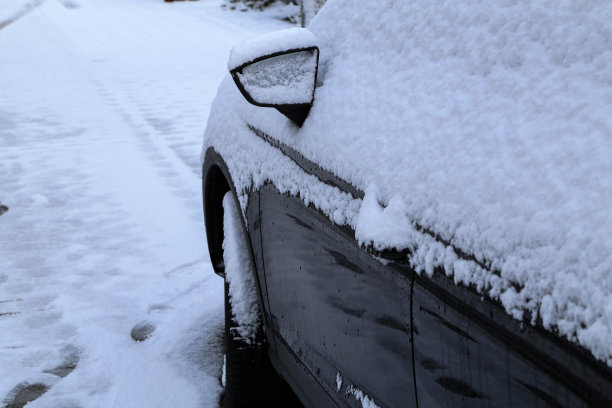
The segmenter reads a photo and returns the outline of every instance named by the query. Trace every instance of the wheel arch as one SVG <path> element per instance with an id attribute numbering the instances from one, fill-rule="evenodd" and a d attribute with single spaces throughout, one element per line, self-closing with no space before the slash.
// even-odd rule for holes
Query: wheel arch
<path id="1" fill-rule="evenodd" d="M 204 218 L 209 252 L 214 271 L 218 275 L 225 278 L 225 266 L 223 258 L 223 241 L 224 237 L 223 226 L 223 198 L 228 191 L 232 192 L 237 208 L 241 208 L 237 193 L 228 168 L 223 158 L 214 148 L 210 147 L 206 152 L 202 170 L 202 185 Z M 243 212 L 239 211 L 241 217 L 244 234 L 248 241 L 249 258 L 253 266 L 254 278 L 263 323 L 266 329 L 271 327 L 268 317 L 269 306 L 266 299 L 264 282 L 260 279 L 259 266 L 256 261 L 253 244 L 247 226 L 247 221 Z"/>
<path id="2" fill-rule="evenodd" d="M 225 278 L 225 266 L 223 258 L 223 241 L 224 237 L 223 224 L 223 198 L 228 191 L 231 191 L 237 206 L 240 208 L 238 197 L 227 166 L 221 155 L 211 147 L 206 152 L 202 170 L 202 186 L 204 219 L 209 253 L 212 265 L 216 274 Z M 250 258 L 255 266 L 254 262 L 251 243 L 249 241 Z M 245 230 L 245 236 L 250 237 L 246 230 L 246 221 L 243 217 L 242 225 Z"/>

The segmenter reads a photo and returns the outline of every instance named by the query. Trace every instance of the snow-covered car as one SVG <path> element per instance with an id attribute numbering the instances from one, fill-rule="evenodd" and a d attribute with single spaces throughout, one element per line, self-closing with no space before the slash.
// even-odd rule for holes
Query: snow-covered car
<path id="1" fill-rule="evenodd" d="M 292 29 L 252 39 L 233 48 L 228 63 L 230 74 L 220 86 L 205 132 L 202 156 L 204 209 L 209 249 L 215 271 L 226 280 L 226 400 L 237 406 L 266 406 L 277 395 L 271 389 L 276 371 L 306 406 L 420 407 L 501 406 L 612 407 L 612 48 L 612 2 L 530 1 L 329 0 L 307 29 Z"/>

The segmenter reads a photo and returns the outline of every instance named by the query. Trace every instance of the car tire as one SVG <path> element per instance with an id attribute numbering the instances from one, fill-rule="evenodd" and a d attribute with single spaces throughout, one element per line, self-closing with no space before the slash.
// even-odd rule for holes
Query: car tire
<path id="1" fill-rule="evenodd" d="M 259 407 L 266 406 L 265 395 L 266 377 L 270 377 L 272 368 L 269 363 L 263 343 L 248 344 L 235 336 L 233 331 L 237 326 L 232 313 L 232 308 L 229 295 L 229 286 L 226 280 L 225 285 L 225 389 L 222 406 L 226 408 Z"/>

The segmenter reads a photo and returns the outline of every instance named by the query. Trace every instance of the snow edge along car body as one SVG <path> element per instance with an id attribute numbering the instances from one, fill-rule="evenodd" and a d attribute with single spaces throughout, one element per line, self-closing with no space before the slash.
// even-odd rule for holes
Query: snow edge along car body
<path id="1" fill-rule="evenodd" d="M 428 274 L 418 273 L 409 258 L 419 248 L 407 248 L 401 251 L 383 250 L 359 242 L 354 222 L 369 195 L 272 135 L 259 117 L 268 113 L 242 105 L 241 95 L 230 91 L 233 85 L 226 80 L 216 104 L 224 121 L 209 122 L 204 154 L 204 202 L 210 251 L 217 274 L 224 271 L 219 259 L 219 198 L 230 189 L 243 210 L 245 229 L 249 235 L 271 361 L 306 406 L 352 406 L 369 401 L 379 406 L 610 406 L 612 391 L 610 369 L 583 348 L 544 328 L 541 322 L 530 323 L 529 315 L 522 319 L 511 316 L 501 302 L 474 286 L 458 283 L 437 264 Z M 460 261 L 474 264 L 491 274 L 499 273 L 492 266 L 417 223 L 419 231 L 440 246 L 451 250 Z M 299 136 L 300 130 L 288 126 L 282 129 Z M 224 144 L 214 137 L 228 139 Z"/>
<path id="2" fill-rule="evenodd" d="M 280 193 L 273 185 L 267 184 L 258 191 L 250 191 L 245 223 L 251 245 L 266 333 L 272 364 L 307 407 L 350 406 L 355 397 L 351 390 L 361 390 L 380 406 L 416 406 L 417 400 L 426 406 L 509 406 L 514 403 L 523 406 L 608 406 L 612 395 L 608 369 L 582 349 L 538 327 L 527 326 L 511 317 L 496 303 L 467 288 L 459 287 L 441 271 L 436 271 L 433 279 L 416 275 L 401 253 L 376 251 L 360 247 L 354 240 L 354 231 L 334 224 L 324 214 L 295 197 Z M 223 276 L 222 254 L 218 237 L 223 227 L 217 220 L 224 192 L 229 190 L 238 201 L 227 166 L 215 149 L 208 148 L 204 163 L 204 198 L 208 241 L 215 271 Z M 286 274 L 280 282 L 272 283 L 277 274 Z M 265 229 L 273 229 L 273 236 L 262 234 Z M 266 269 L 266 259 L 275 267 Z M 270 285 L 275 298 L 270 302 Z M 304 282 L 302 272 L 311 278 Z M 308 345 L 301 345 L 304 338 L 308 339 Z M 311 163 L 302 162 L 302 169 Z M 313 314 L 303 312 L 307 307 Z"/>

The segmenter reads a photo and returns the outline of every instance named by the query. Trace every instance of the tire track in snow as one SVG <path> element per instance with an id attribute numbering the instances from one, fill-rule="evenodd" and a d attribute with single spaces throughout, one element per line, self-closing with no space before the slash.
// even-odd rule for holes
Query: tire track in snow
<path id="1" fill-rule="evenodd" d="M 113 32 L 108 22 L 138 30 L 126 16 L 120 17 L 124 13 L 119 13 L 109 16 L 106 9 L 106 14 L 102 14 L 97 18 L 83 19 L 84 24 L 78 19 L 78 15 L 73 12 L 71 24 L 67 24 L 63 21 L 53 21 L 64 34 L 62 39 L 66 44 L 65 49 L 70 53 L 73 60 L 88 77 L 91 85 L 99 96 L 131 130 L 131 134 L 138 142 L 141 154 L 148 159 L 158 175 L 165 183 L 175 197 L 182 201 L 183 205 L 191 210 L 197 208 L 195 219 L 201 223 L 201 202 L 199 190 L 200 183 L 193 173 L 199 177 L 199 172 L 188 171 L 190 166 L 161 138 L 159 133 L 143 115 L 140 110 L 139 101 L 131 100 L 126 84 L 118 84 L 116 80 L 111 73 L 99 67 L 95 60 L 91 61 L 86 57 L 91 53 L 82 45 L 87 44 L 103 48 L 112 46 L 113 37 L 99 36 L 99 33 Z M 79 38 L 86 41 L 78 42 L 74 38 Z M 92 21 L 101 26 L 92 26 Z M 73 51 L 79 49 L 79 54 Z"/>
<path id="2" fill-rule="evenodd" d="M 100 34 L 113 32 L 117 26 L 130 27 L 130 32 L 117 40 L 132 50 L 134 59 L 147 59 L 140 72 L 118 69 L 117 62 L 126 56 L 100 54 L 98 67 L 91 67 L 95 71 L 107 68 L 104 77 L 97 76 L 100 87 L 106 95 L 113 94 L 125 118 L 137 126 L 143 126 L 143 133 L 155 136 L 154 141 L 167 147 L 196 175 L 200 176 L 199 154 L 208 111 L 220 79 L 226 74 L 225 61 L 231 46 L 238 41 L 270 27 L 266 24 L 254 23 L 239 13 L 230 13 L 220 8 L 217 2 L 169 5 L 161 2 L 145 8 L 134 3 L 125 3 L 121 8 L 109 9 L 89 20 L 95 22 L 95 27 L 80 25 L 79 33 L 86 32 L 89 39 L 94 38 L 94 47 L 98 49 L 112 48 L 113 37 Z M 244 24 L 230 23 L 223 16 L 239 18 Z M 92 43 L 80 42 L 82 49 L 86 54 Z M 278 28 L 286 28 L 288 23 L 277 21 Z"/>
<path id="3" fill-rule="evenodd" d="M 0 380 L 0 399 L 18 383 L 30 380 L 54 364 L 59 346 L 69 343 L 84 348 L 84 359 L 69 381 L 59 382 L 36 403 L 58 402 L 58 394 L 77 395 L 90 406 L 110 406 L 114 397 L 118 406 L 143 406 L 133 401 L 161 392 L 153 388 L 140 395 L 129 385 L 133 378 L 142 378 L 140 385 L 158 383 L 177 385 L 176 390 L 190 392 L 194 389 L 182 385 L 188 377 L 205 400 L 197 406 L 215 406 L 221 358 L 215 334 L 209 326 L 222 327 L 222 289 L 206 262 L 193 261 L 205 257 L 200 196 L 199 161 L 192 163 L 184 158 L 198 158 L 206 113 L 202 106 L 211 101 L 219 81 L 201 80 L 207 75 L 217 75 L 213 65 L 225 70 L 226 50 L 205 42 L 238 41 L 236 32 L 224 39 L 223 28 L 201 15 L 194 16 L 188 8 L 175 8 L 167 15 L 147 12 L 169 5 L 92 0 L 71 11 L 52 0 L 6 33 L 3 53 L 17 49 L 9 41 L 32 49 L 23 56 L 30 78 L 1 67 L 7 77 L 28 80 L 7 86 L 0 105 L 16 126 L 6 141 L 0 140 L 0 177 L 0 186 L 11 209 L 1 220 L 10 228 L 0 233 L 6 243 L 0 257 L 0 299 L 20 296 L 25 300 L 18 306 L 0 305 L 2 312 L 21 311 L 20 316 L 6 316 L 0 348 L 0 359 L 5 363 Z M 139 318 L 156 319 L 160 323 L 152 340 L 128 349 L 122 342 L 129 340 L 129 329 Z M 180 366 L 180 374 L 172 373 L 170 360 Z M 142 216 L 149 206 L 160 213 Z M 37 34 L 19 38 L 26 28 Z M 193 146 L 193 156 L 184 153 Z M 165 132 L 164 121 L 171 123 Z"/>
<path id="4" fill-rule="evenodd" d="M 112 270 L 121 267 L 113 258 L 123 258 L 116 248 L 129 248 L 128 257 L 152 255 L 142 252 L 142 244 L 130 242 L 136 235 L 122 213 L 115 217 L 114 212 L 121 211 L 115 196 L 105 196 L 95 192 L 99 182 L 91 173 L 89 161 L 102 151 L 104 157 L 118 144 L 120 136 L 131 134 L 126 132 L 106 138 L 96 127 L 100 122 L 85 116 L 79 118 L 88 128 L 86 133 L 62 130 L 64 126 L 73 127 L 72 122 L 42 123 L 12 112 L 6 114 L 14 120 L 16 137 L 5 145 L 2 139 L 0 154 L 10 160 L 0 162 L 10 170 L 0 172 L 0 186 L 6 191 L 12 211 L 2 220 L 10 228 L 0 231 L 4 243 L 2 249 L 9 257 L 0 256 L 0 270 L 8 272 L 6 281 L 1 275 L 4 294 L 22 294 L 25 300 L 19 308 L 22 316 L 15 316 L 15 312 L 3 319 L 2 351 L 3 371 L 9 374 L 0 380 L 0 400 L 19 381 L 33 381 L 41 367 L 51 366 L 56 344 L 80 339 L 75 325 L 62 323 L 64 312 L 82 308 L 87 309 L 97 304 L 106 306 L 94 313 L 95 319 L 107 320 L 109 324 L 118 324 L 133 311 L 135 302 L 126 302 L 120 294 L 114 293 L 122 271 L 145 279 L 154 263 L 150 262 L 141 267 L 139 262 L 131 262 L 141 270 Z M 93 90 L 95 94 L 107 92 L 102 84 L 97 92 L 95 82 L 84 83 L 82 73 L 88 64 L 73 49 L 73 45 L 54 30 L 49 30 L 48 20 L 59 11 L 49 7 L 36 15 L 36 19 L 29 22 L 47 36 L 44 41 L 51 47 L 61 69 L 76 73 L 69 80 L 75 89 L 82 85 L 79 98 Z M 41 91 L 49 102 L 85 113 L 87 109 L 77 105 L 80 99 L 68 103 L 59 99 L 74 97 L 74 89 L 62 89 L 61 97 Z M 14 87 L 7 90 L 8 99 L 4 103 L 16 102 L 16 109 L 22 109 L 37 97 Z M 183 273 L 180 278 L 184 283 L 163 282 L 160 286 L 186 286 L 192 290 L 205 283 L 204 279 L 185 278 Z M 100 322 L 87 322 L 84 331 L 100 330 Z M 97 95 L 92 95 L 89 101 L 92 110 L 99 107 Z M 119 312 L 113 303 L 121 305 L 120 316 L 105 316 L 110 311 Z M 37 191 L 38 203 L 29 202 L 31 191 Z M 72 323 L 78 320 L 79 311 L 75 310 L 68 320 Z M 135 283 L 128 280 L 123 286 L 128 293 Z M 22 323 L 5 324 L 8 318 Z M 48 116 L 58 109 L 50 105 Z M 102 260 L 103 254 L 118 254 Z M 86 294 L 75 298 L 71 292 Z M 33 338 L 33 332 L 46 340 Z M 61 85 L 67 78 L 58 78 Z M 93 391 L 101 392 L 96 384 Z M 79 117 L 73 113 L 67 117 Z M 120 235 L 116 241 L 112 235 Z M 32 57 L 36 62 L 42 58 Z M 52 85 L 52 80 L 43 85 Z"/>
<path id="5" fill-rule="evenodd" d="M 32 0 L 28 3 L 21 9 L 13 15 L 5 19 L 0 21 L 0 31 L 2 30 L 11 24 L 19 20 L 44 3 L 47 0 Z"/>

